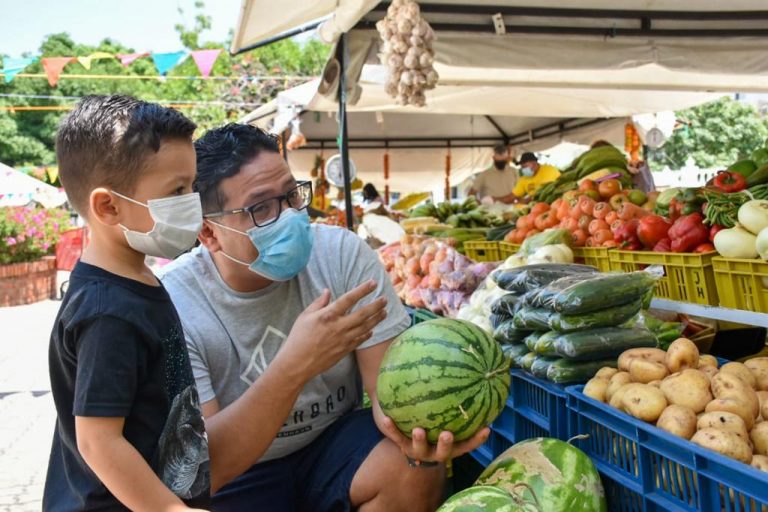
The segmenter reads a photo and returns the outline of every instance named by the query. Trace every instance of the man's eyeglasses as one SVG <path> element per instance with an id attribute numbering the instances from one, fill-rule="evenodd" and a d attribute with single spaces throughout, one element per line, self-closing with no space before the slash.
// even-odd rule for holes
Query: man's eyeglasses
<path id="1" fill-rule="evenodd" d="M 312 183 L 309 181 L 303 181 L 285 194 L 260 201 L 244 208 L 205 214 L 203 218 L 212 218 L 243 213 L 248 213 L 251 217 L 253 222 L 256 227 L 264 227 L 275 223 L 278 219 L 283 210 L 283 203 L 286 203 L 289 207 L 299 211 L 306 209 L 312 201 Z"/>

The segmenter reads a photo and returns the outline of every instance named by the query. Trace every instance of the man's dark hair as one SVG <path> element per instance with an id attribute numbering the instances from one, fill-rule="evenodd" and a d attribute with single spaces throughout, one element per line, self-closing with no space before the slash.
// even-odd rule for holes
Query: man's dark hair
<path id="1" fill-rule="evenodd" d="M 380 196 L 376 188 L 372 183 L 367 183 L 363 188 L 363 198 L 368 201 L 371 201 L 375 199 Z"/>
<path id="2" fill-rule="evenodd" d="M 87 216 L 90 193 L 97 187 L 107 187 L 123 194 L 131 194 L 142 171 L 148 156 L 159 151 L 162 141 L 170 139 L 191 140 L 196 125 L 176 110 L 122 95 L 102 96 L 90 95 L 83 98 L 60 123 L 56 139 L 56 151 L 61 182 L 66 190 L 70 204 L 82 215 Z"/>
<path id="3" fill-rule="evenodd" d="M 211 130 L 195 142 L 197 162 L 197 174 L 194 185 L 194 190 L 200 194 L 203 210 L 206 214 L 221 210 L 226 201 L 218 189 L 221 181 L 239 173 L 242 167 L 264 152 L 280 153 L 278 138 L 259 128 L 245 124 L 230 123 L 222 127 Z"/>
<path id="4" fill-rule="evenodd" d="M 507 153 L 509 149 L 507 145 L 505 144 L 497 144 L 494 148 L 494 153 L 497 155 L 503 155 Z"/>

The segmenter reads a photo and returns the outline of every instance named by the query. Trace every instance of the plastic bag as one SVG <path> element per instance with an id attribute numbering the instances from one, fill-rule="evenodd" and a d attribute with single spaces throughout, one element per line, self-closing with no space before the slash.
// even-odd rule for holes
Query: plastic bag
<path id="1" fill-rule="evenodd" d="M 626 304 L 644 298 L 655 285 L 658 278 L 649 272 L 639 271 L 640 272 L 599 274 L 589 279 L 573 284 L 556 294 L 553 303 L 554 311 L 570 315 L 575 315 L 592 312 L 622 304 Z"/>
<path id="2" fill-rule="evenodd" d="M 554 344 L 555 340 L 560 334 L 555 331 L 549 331 L 540 336 L 534 346 L 534 351 L 537 355 L 544 356 L 556 356 L 557 354 Z"/>
<path id="3" fill-rule="evenodd" d="M 498 342 L 502 344 L 521 344 L 526 337 L 533 331 L 529 330 L 525 330 L 517 329 L 514 324 L 514 320 L 509 320 L 499 325 L 494 331 L 493 337 Z"/>
<path id="4" fill-rule="evenodd" d="M 594 274 L 585 272 L 560 278 L 544 286 L 524 295 L 525 303 L 533 307 L 546 308 L 553 309 L 555 297 L 562 291 L 566 289 L 570 286 L 579 282 L 590 279 L 595 276 Z"/>
<path id="5" fill-rule="evenodd" d="M 511 360 L 513 366 L 517 367 L 516 361 L 521 357 L 530 352 L 524 344 L 505 344 L 500 347 L 505 356 Z"/>
<path id="6" fill-rule="evenodd" d="M 545 331 L 549 329 L 549 318 L 553 313 L 549 310 L 541 308 L 532 308 L 524 305 L 515 315 L 513 320 L 515 328 L 525 330 L 534 330 Z"/>
<path id="7" fill-rule="evenodd" d="M 530 334 L 524 339 L 523 343 L 531 352 L 535 352 L 535 346 L 539 338 L 545 333 L 542 331 L 535 331 Z"/>
<path id="8" fill-rule="evenodd" d="M 520 300 L 520 296 L 513 293 L 507 293 L 495 301 L 491 306 L 491 313 L 494 314 L 506 315 L 511 318 L 515 313 L 518 308 L 517 305 Z"/>
<path id="9" fill-rule="evenodd" d="M 635 316 L 641 310 L 642 300 L 637 300 L 630 303 L 593 312 L 577 315 L 568 315 L 557 313 L 552 314 L 549 319 L 549 324 L 552 329 L 559 332 L 564 333 L 589 329 L 600 327 L 608 327 L 621 325 Z"/>
<path id="10" fill-rule="evenodd" d="M 539 264 L 535 265 L 529 265 L 512 270 L 497 272 L 494 276 L 499 287 L 510 292 L 519 293 L 525 293 L 545 286 L 552 282 L 564 277 L 570 276 L 577 273 L 582 273 L 592 275 L 598 272 L 594 267 L 584 265 L 570 264 Z"/>
<path id="11" fill-rule="evenodd" d="M 563 229 L 548 229 L 548 230 L 530 237 L 524 241 L 518 253 L 526 257 L 530 256 L 538 249 L 547 245 L 551 245 L 564 244 L 570 246 L 572 239 L 570 231 Z"/>
<path id="12" fill-rule="evenodd" d="M 548 368 L 555 362 L 560 359 L 556 357 L 537 356 L 531 365 L 531 372 L 536 378 L 546 379 L 547 375 Z"/>

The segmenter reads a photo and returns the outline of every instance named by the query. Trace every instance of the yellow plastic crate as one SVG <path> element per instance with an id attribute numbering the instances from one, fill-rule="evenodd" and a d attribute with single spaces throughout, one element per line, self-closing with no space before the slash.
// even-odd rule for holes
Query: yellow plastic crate
<path id="1" fill-rule="evenodd" d="M 716 257 L 712 260 L 717 290 L 720 300 L 720 306 L 763 313 L 768 313 L 768 289 L 762 280 L 768 277 L 768 263 L 761 260 L 729 259 L 721 257 Z"/>
<path id="2" fill-rule="evenodd" d="M 655 293 L 656 297 L 685 302 L 709 305 L 719 305 L 712 260 L 717 253 L 713 252 L 701 254 L 649 252 L 612 250 L 609 253 L 611 264 L 611 269 L 629 272 L 640 270 L 652 265 L 663 265 L 665 276 L 658 282 Z"/>
<path id="3" fill-rule="evenodd" d="M 593 266 L 602 272 L 608 272 L 612 270 L 610 255 L 609 253 L 612 249 L 604 247 L 577 247 L 572 249 L 574 256 L 574 261 L 577 263 Z"/>
<path id="4" fill-rule="evenodd" d="M 514 244 L 507 242 L 502 242 L 497 243 L 499 244 L 500 259 L 505 260 L 518 252 L 521 246 L 518 244 Z"/>
<path id="5" fill-rule="evenodd" d="M 493 241 L 465 241 L 463 247 L 464 247 L 465 255 L 476 262 L 496 262 L 501 260 L 499 249 L 499 242 Z"/>

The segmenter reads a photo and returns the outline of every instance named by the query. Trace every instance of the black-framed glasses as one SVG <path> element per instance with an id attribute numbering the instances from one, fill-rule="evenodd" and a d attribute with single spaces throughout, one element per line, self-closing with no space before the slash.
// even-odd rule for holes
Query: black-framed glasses
<path id="1" fill-rule="evenodd" d="M 283 203 L 286 203 L 289 207 L 299 211 L 306 209 L 310 205 L 313 196 L 312 189 L 312 183 L 309 181 L 298 182 L 297 186 L 289 191 L 285 194 L 267 199 L 242 208 L 231 210 L 205 214 L 202 216 L 205 218 L 213 218 L 243 213 L 248 213 L 256 227 L 264 227 L 275 223 L 278 219 L 283 210 Z"/>

